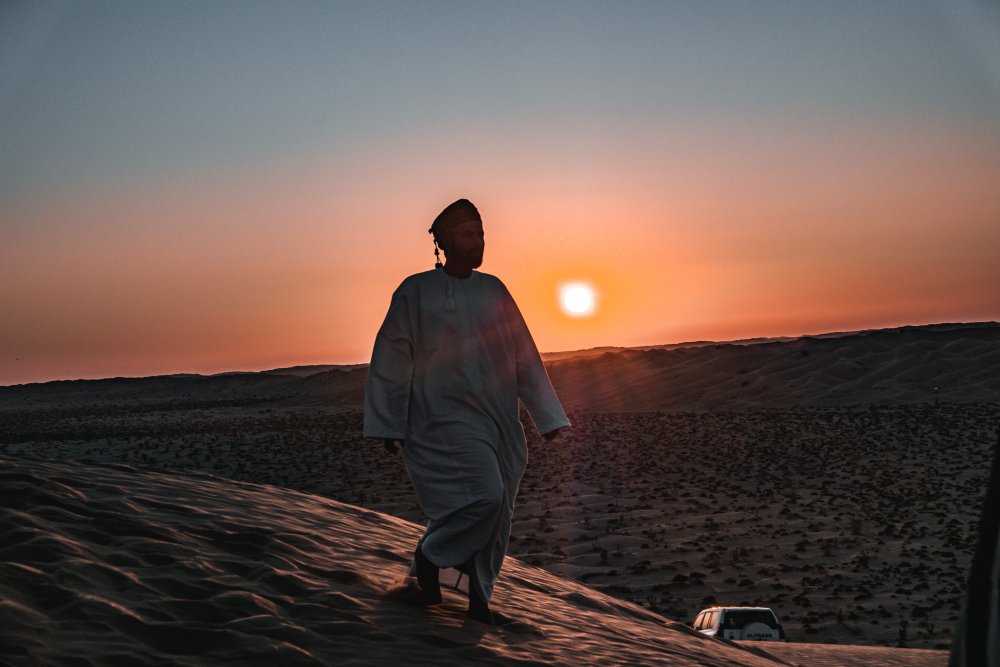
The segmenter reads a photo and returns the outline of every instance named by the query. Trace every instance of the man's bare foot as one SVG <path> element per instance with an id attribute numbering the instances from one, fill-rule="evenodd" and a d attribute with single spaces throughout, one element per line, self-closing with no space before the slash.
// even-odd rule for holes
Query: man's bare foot
<path id="1" fill-rule="evenodd" d="M 490 610 L 488 600 L 481 593 L 481 588 L 478 581 L 478 576 L 473 557 L 463 564 L 464 569 L 468 572 L 470 578 L 469 587 L 469 603 L 467 617 L 492 626 L 498 626 L 510 623 L 511 619 Z"/>
<path id="2" fill-rule="evenodd" d="M 417 581 L 414 577 L 407 577 L 399 585 L 391 589 L 387 592 L 387 596 L 413 606 L 428 606 L 440 603 L 441 599 L 440 594 L 435 598 L 421 589 Z"/>
<path id="3" fill-rule="evenodd" d="M 429 605 L 441 603 L 442 598 L 439 581 L 439 568 L 432 563 L 424 554 L 419 545 L 415 551 L 416 574 L 418 585 L 426 600 L 425 604 Z"/>
<path id="4" fill-rule="evenodd" d="M 510 624 L 514 622 L 512 619 L 498 612 L 491 611 L 488 607 L 481 607 L 474 610 L 471 607 L 466 614 L 468 618 L 493 626 L 502 626 Z"/>

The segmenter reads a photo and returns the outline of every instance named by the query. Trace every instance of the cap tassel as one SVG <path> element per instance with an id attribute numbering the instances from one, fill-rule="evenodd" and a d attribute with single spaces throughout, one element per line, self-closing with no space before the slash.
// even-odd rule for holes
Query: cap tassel
<path id="1" fill-rule="evenodd" d="M 434 242 L 435 266 L 435 268 L 440 268 L 443 266 L 440 260 L 440 252 L 437 240 L 435 237 Z M 429 233 L 433 234 L 433 227 L 428 230 L 428 234 Z"/>

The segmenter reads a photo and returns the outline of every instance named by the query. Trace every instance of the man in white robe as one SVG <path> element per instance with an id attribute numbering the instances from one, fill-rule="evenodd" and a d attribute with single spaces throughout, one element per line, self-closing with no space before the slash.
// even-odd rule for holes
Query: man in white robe
<path id="1" fill-rule="evenodd" d="M 444 209 L 430 230 L 446 257 L 446 265 L 407 277 L 394 292 L 386 319 L 377 334 L 367 380 L 364 413 L 364 437 L 382 439 L 391 452 L 399 441 L 412 485 L 429 522 L 415 552 L 413 568 L 426 605 L 441 601 L 437 568 L 457 567 L 470 575 L 469 616 L 488 623 L 501 622 L 487 607 L 508 546 L 514 503 L 527 458 L 525 435 L 519 419 L 519 398 L 547 442 L 570 424 L 555 394 L 530 333 L 510 293 L 497 277 L 473 270 L 481 266 L 484 247 L 482 222 L 476 207 L 463 198 Z"/>

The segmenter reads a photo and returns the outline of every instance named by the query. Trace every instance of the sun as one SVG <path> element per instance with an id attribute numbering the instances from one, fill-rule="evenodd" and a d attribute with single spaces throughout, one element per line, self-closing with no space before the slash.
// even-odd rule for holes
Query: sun
<path id="1" fill-rule="evenodd" d="M 566 314 L 573 317 L 588 317 L 594 314 L 596 307 L 596 294 L 592 286 L 583 282 L 564 283 L 560 286 L 559 295 L 560 305 Z"/>

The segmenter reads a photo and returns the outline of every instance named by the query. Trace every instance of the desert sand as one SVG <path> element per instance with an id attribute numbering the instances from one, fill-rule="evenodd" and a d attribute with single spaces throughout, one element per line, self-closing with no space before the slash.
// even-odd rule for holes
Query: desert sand
<path id="1" fill-rule="evenodd" d="M 447 591 L 443 606 L 416 608 L 394 596 L 420 526 L 397 518 L 291 490 L 234 482 L 203 474 L 156 473 L 119 465 L 0 458 L 0 487 L 9 501 L 0 512 L 0 586 L 4 633 L 0 637 L 0 657 L 12 664 L 399 664 L 660 664 L 683 665 L 944 665 L 946 654 L 940 651 L 788 644 L 739 644 L 705 638 L 654 613 L 509 558 L 495 600 L 515 622 L 497 629 L 464 618 L 461 594 Z"/>
<path id="2" fill-rule="evenodd" d="M 523 567 L 538 566 L 561 582 L 677 627 L 711 604 L 758 604 L 774 608 L 792 641 L 767 651 L 800 664 L 847 664 L 839 651 L 849 651 L 852 664 L 918 664 L 912 660 L 943 660 L 941 652 L 917 653 L 890 647 L 948 649 L 962 601 L 1000 408 L 1000 326 L 942 325 L 770 341 L 556 355 L 547 366 L 575 426 L 556 443 L 542 444 L 528 421 L 530 460 L 520 491 L 510 552 Z M 29 457 L 124 464 L 169 478 L 245 482 L 292 489 L 415 522 L 423 520 L 400 459 L 360 436 L 364 369 L 323 367 L 258 373 L 62 382 L 0 388 L 0 454 L 19 465 Z M 411 527 L 395 550 L 397 575 L 419 529 Z M 822 642 L 826 657 L 808 653 Z M 31 565 L 49 575 L 45 561 Z M 571 653 L 553 661 L 572 664 Z"/>
<path id="3" fill-rule="evenodd" d="M 973 548 L 998 408 L 995 404 L 897 406 L 892 408 L 812 408 L 724 413 L 570 413 L 576 427 L 558 442 L 546 445 L 531 431 L 528 469 L 522 482 L 511 540 L 511 555 L 686 623 L 710 603 L 771 605 L 794 641 L 947 648 L 958 615 Z M 184 411 L 161 414 L 107 414 L 86 420 L 95 433 L 91 438 L 0 445 L 9 456 L 32 454 L 55 458 L 125 463 L 146 468 L 197 471 L 315 493 L 418 522 L 423 519 L 399 456 L 389 456 L 379 444 L 361 440 L 361 413 L 200 414 Z"/>

